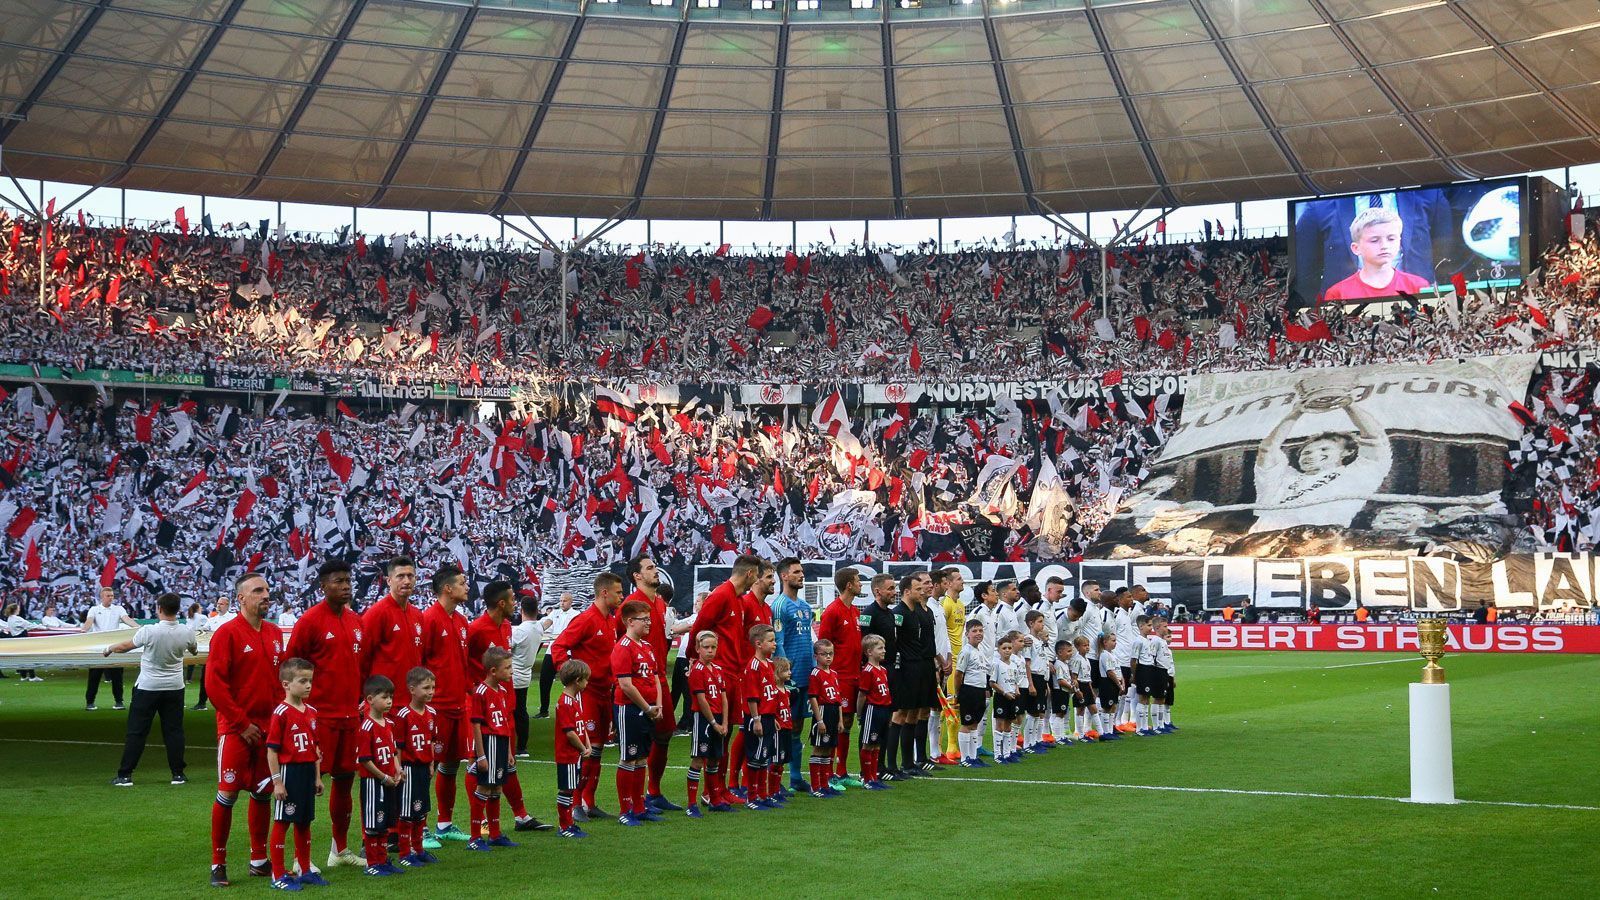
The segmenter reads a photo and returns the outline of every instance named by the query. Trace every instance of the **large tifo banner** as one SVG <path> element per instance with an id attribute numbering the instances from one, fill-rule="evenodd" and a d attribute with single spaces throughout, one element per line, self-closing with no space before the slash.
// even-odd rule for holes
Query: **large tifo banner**
<path id="1" fill-rule="evenodd" d="M 1503 500 L 1506 453 L 1523 428 L 1511 408 L 1525 397 L 1536 354 L 1410 364 L 1200 375 L 1190 379 L 1179 425 L 1145 480 L 1123 503 L 1088 555 L 1103 558 L 1218 555 L 1263 558 L 1310 558 L 1349 554 L 1432 555 L 1482 561 L 1510 552 L 1520 531 Z"/>
<path id="2" fill-rule="evenodd" d="M 1296 612 L 1314 606 L 1328 612 L 1353 611 L 1358 604 L 1373 609 L 1437 612 L 1470 611 L 1483 599 L 1496 607 L 1553 610 L 1593 608 L 1600 585 L 1599 556 L 1572 554 L 1517 554 L 1487 562 L 1466 562 L 1439 557 L 1328 556 L 1298 559 L 1262 559 L 1243 557 L 1206 557 L 1038 562 L 935 563 L 924 561 L 803 560 L 807 584 L 817 588 L 810 600 L 819 605 L 832 600 L 832 577 L 840 568 L 857 568 L 865 581 L 880 573 L 897 577 L 952 565 L 964 574 L 967 603 L 976 602 L 970 591 L 978 581 L 1063 578 L 1067 600 L 1079 597 L 1081 584 L 1093 580 L 1105 591 L 1137 585 L 1176 611 L 1194 615 L 1220 610 L 1247 597 L 1262 611 Z M 718 585 L 732 573 L 730 565 L 697 565 L 693 572 L 664 570 L 676 587 L 675 602 L 687 610 L 687 591 L 697 595 Z"/>

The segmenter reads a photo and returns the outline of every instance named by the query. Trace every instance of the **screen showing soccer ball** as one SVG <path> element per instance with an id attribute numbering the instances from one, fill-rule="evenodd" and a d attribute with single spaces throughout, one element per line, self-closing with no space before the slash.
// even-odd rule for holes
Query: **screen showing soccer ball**
<path id="1" fill-rule="evenodd" d="M 1424 297 L 1451 290 L 1456 275 L 1463 276 L 1469 288 L 1517 284 L 1523 275 L 1523 199 L 1525 179 L 1517 178 L 1433 187 L 1413 188 L 1289 202 L 1289 237 L 1293 266 L 1290 289 L 1294 301 L 1301 305 L 1388 299 L 1405 295 Z"/>

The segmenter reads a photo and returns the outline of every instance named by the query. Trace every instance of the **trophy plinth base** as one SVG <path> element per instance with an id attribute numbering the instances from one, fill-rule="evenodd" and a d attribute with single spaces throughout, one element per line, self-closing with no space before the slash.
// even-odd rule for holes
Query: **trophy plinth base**
<path id="1" fill-rule="evenodd" d="M 1409 685 L 1410 715 L 1410 745 L 1411 803 L 1448 804 L 1457 802 L 1454 793 L 1450 698 L 1449 684 L 1414 683 Z"/>

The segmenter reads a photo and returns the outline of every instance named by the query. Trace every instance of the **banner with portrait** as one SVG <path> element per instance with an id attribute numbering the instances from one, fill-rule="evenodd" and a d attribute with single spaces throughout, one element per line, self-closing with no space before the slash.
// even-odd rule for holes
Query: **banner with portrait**
<path id="1" fill-rule="evenodd" d="M 1180 423 L 1146 478 L 1125 500 L 1088 555 L 1108 559 L 1169 556 L 1314 557 L 1337 554 L 1452 555 L 1465 560 L 1488 560 L 1519 548 L 1520 528 L 1504 502 L 1506 452 L 1523 430 L 1518 415 L 1537 356 L 1530 354 L 1421 363 L 1206 375 L 1191 378 Z"/>

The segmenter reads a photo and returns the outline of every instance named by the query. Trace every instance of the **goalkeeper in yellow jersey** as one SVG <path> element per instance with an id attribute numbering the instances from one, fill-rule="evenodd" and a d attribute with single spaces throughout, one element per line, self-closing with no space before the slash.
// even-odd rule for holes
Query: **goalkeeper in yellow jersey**
<path id="1" fill-rule="evenodd" d="M 939 601 L 950 647 L 950 656 L 945 695 L 952 699 L 957 697 L 960 677 L 956 668 L 965 638 L 966 608 L 961 596 L 965 586 L 962 571 L 955 567 L 947 567 L 937 574 L 941 594 Z M 961 761 L 959 738 L 960 724 L 956 717 L 941 715 L 940 720 L 940 761 L 950 765 Z"/>

